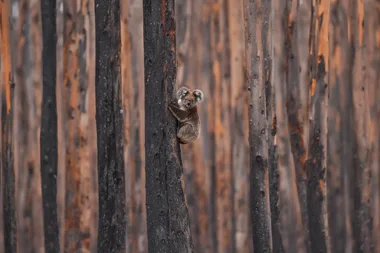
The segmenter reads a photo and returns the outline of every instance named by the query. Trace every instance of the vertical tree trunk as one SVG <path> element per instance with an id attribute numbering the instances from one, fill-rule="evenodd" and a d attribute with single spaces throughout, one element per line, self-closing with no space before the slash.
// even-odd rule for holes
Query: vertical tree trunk
<path id="1" fill-rule="evenodd" d="M 43 202 L 45 247 L 47 252 L 59 253 L 59 244 L 57 212 L 57 129 L 56 96 L 56 7 L 56 1 L 48 0 L 41 1 L 42 21 L 43 49 L 42 55 L 43 67 L 43 93 L 42 105 L 41 136 L 40 140 L 41 148 L 41 165 L 42 187 Z"/>
<path id="2" fill-rule="evenodd" d="M 126 231 L 127 219 L 125 197 L 125 180 L 123 142 L 123 120 L 120 67 L 120 49 L 121 44 L 120 29 L 120 1 L 116 0 L 95 0 L 96 30 L 96 117 L 98 148 L 98 169 L 99 191 L 99 215 L 98 246 L 97 250 L 101 252 L 118 252 L 125 251 L 126 243 Z"/>
<path id="3" fill-rule="evenodd" d="M 180 252 L 193 252 L 189 223 L 189 216 L 185 199 L 184 181 L 179 142 L 176 137 L 177 125 L 175 118 L 171 114 L 167 107 L 169 101 L 175 96 L 176 64 L 176 44 L 175 29 L 176 29 L 174 0 L 164 0 L 163 2 L 143 0 L 144 22 L 145 100 L 145 133 L 146 139 L 145 143 L 146 157 L 146 183 L 148 242 L 149 252 L 169 253 Z"/>
<path id="4" fill-rule="evenodd" d="M 371 204 L 373 220 L 371 225 L 372 229 L 371 233 L 372 233 L 373 252 L 380 252 L 380 240 L 376 239 L 380 237 L 380 211 L 380 161 L 379 156 L 380 148 L 379 144 L 380 136 L 378 129 L 380 125 L 380 107 L 378 102 L 380 97 L 379 81 L 380 75 L 379 71 L 380 67 L 380 41 L 378 36 L 380 33 L 380 5 L 378 1 L 370 0 L 364 2 L 365 4 L 365 15 L 366 19 L 365 32 L 365 44 L 367 48 L 367 74 L 368 90 L 370 105 L 370 130 L 369 128 L 371 147 L 371 155 L 369 159 L 372 168 L 371 181 Z"/>
<path id="5" fill-rule="evenodd" d="M 291 145 L 291 152 L 293 156 L 296 176 L 297 190 L 301 210 L 302 222 L 303 223 L 301 228 L 305 242 L 307 252 L 310 252 L 310 243 L 308 227 L 307 198 L 307 175 L 305 169 L 305 165 L 308 154 L 308 135 L 309 131 L 308 104 L 308 96 L 310 80 L 310 74 L 309 57 L 310 47 L 309 42 L 310 38 L 311 8 L 311 1 L 304 1 L 300 2 L 293 0 L 288 5 L 288 16 L 286 22 L 286 28 L 287 76 L 286 103 L 286 108 L 288 116 L 289 134 Z"/>
<path id="6" fill-rule="evenodd" d="M 16 184 L 17 185 L 16 196 L 17 228 L 17 252 L 45 252 L 44 245 L 44 237 L 40 162 L 40 142 L 41 118 L 42 88 L 42 48 L 41 9 L 40 1 L 19 1 L 17 23 L 13 45 L 15 45 L 12 52 L 16 54 L 15 97 L 14 106 L 15 106 L 13 123 L 15 144 L 14 149 Z"/>
<path id="7" fill-rule="evenodd" d="M 309 227 L 312 253 L 330 252 L 327 213 L 326 175 L 327 155 L 326 151 L 327 145 L 327 117 L 328 95 L 328 81 L 329 47 L 328 43 L 329 39 L 328 35 L 330 6 L 330 2 L 327 0 L 318 1 L 313 0 L 312 26 L 311 55 L 312 72 L 311 76 L 310 101 L 311 101 L 310 110 L 309 146 L 308 159 L 306 167 L 308 178 L 308 187 L 307 191 L 308 205 Z"/>
<path id="8" fill-rule="evenodd" d="M 127 252 L 137 252 L 144 253 L 148 252 L 146 228 L 145 191 L 145 166 L 144 133 L 144 68 L 143 45 L 143 16 L 142 1 L 136 0 L 121 1 L 121 43 L 122 89 L 124 125 L 124 158 L 126 178 L 126 201 L 128 217 L 128 247 Z"/>
<path id="9" fill-rule="evenodd" d="M 346 244 L 350 243 L 347 237 L 350 232 L 346 227 L 346 213 L 350 212 L 345 207 L 345 201 L 344 196 L 345 192 L 344 185 L 344 178 L 347 168 L 343 167 L 341 160 L 341 153 L 344 148 L 344 140 L 341 131 L 345 128 L 344 115 L 345 108 L 341 108 L 342 93 L 347 87 L 344 82 L 342 74 L 344 69 L 344 65 L 343 52 L 346 48 L 342 40 L 344 36 L 340 35 L 345 31 L 342 18 L 341 7 L 337 1 L 333 1 L 331 5 L 331 20 L 329 36 L 329 53 L 330 57 L 329 70 L 329 96 L 328 119 L 328 126 L 327 173 L 328 203 L 328 208 L 329 218 L 329 232 L 332 252 L 345 252 Z M 342 215 L 332 215 L 337 213 L 342 213 Z"/>
<path id="10" fill-rule="evenodd" d="M 273 45 L 273 84 L 275 95 L 276 119 L 274 123 L 276 127 L 277 133 L 274 141 L 278 146 L 276 150 L 278 154 L 278 161 L 277 163 L 279 175 L 279 207 L 280 211 L 279 216 L 279 228 L 282 232 L 280 236 L 273 242 L 276 252 L 306 252 L 304 234 L 302 227 L 302 222 L 300 204 L 297 191 L 295 167 L 293 157 L 288 155 L 291 151 L 291 146 L 288 123 L 289 117 L 286 112 L 287 78 L 287 65 L 286 44 L 282 43 L 284 42 L 287 28 L 284 24 L 289 16 L 285 8 L 285 2 L 277 0 L 272 2 L 273 38 L 272 36 Z M 277 175 L 274 172 L 272 178 L 275 179 Z"/>
<path id="11" fill-rule="evenodd" d="M 245 82 L 243 68 L 246 64 L 244 56 L 245 43 L 244 40 L 244 11 L 243 0 L 228 0 L 228 5 L 229 45 L 231 76 L 231 90 L 229 95 L 231 104 L 230 120 L 231 124 L 230 130 L 231 142 L 231 151 L 230 149 L 232 175 L 233 199 L 233 239 L 236 248 L 235 252 L 244 253 L 252 252 L 252 239 L 249 210 L 249 188 L 250 184 L 249 179 L 249 154 L 248 131 L 248 102 L 247 89 L 249 84 Z"/>
<path id="12" fill-rule="evenodd" d="M 60 227 L 64 230 L 62 243 L 65 252 L 90 251 L 94 248 L 92 237 L 96 237 L 95 229 L 97 224 L 96 219 L 97 201 L 95 196 L 97 171 L 96 153 L 95 96 L 95 23 L 93 17 L 94 4 L 92 0 L 88 0 L 79 5 L 75 2 L 67 1 L 59 3 L 57 27 L 58 40 L 57 51 L 57 100 L 59 144 L 58 152 L 59 169 L 64 171 L 59 172 L 60 180 L 65 181 L 64 194 L 65 207 L 64 212 L 64 222 Z"/>
<path id="13" fill-rule="evenodd" d="M 231 167 L 230 165 L 231 161 L 230 150 L 231 146 L 230 131 L 230 100 L 229 75 L 228 60 L 228 39 L 226 40 L 228 33 L 226 26 L 228 23 L 228 15 L 226 11 L 227 0 L 214 0 L 210 2 L 210 14 L 211 18 L 210 29 L 211 55 L 212 63 L 212 71 L 210 95 L 214 100 L 210 103 L 213 111 L 209 114 L 209 118 L 213 123 L 213 136 L 212 147 L 214 159 L 213 166 L 215 178 L 215 207 L 217 246 L 217 251 L 221 253 L 228 253 L 233 252 L 234 243 L 232 233 L 232 202 Z"/>
<path id="14" fill-rule="evenodd" d="M 0 48 L 1 52 L 0 66 L 2 70 L 0 76 L 2 84 L 0 88 L 1 92 L 0 101 L 1 105 L 0 126 L 0 132 L 1 138 L 0 142 L 1 148 L 1 155 L 0 155 L 2 175 L 1 175 L 3 183 L 0 186 L 3 190 L 2 194 L 3 198 L 3 205 L 0 207 L 3 211 L 3 218 L 4 234 L 4 252 L 15 253 L 16 251 L 16 227 L 15 204 L 15 176 L 13 162 L 14 145 L 13 138 L 13 103 L 14 85 L 12 77 L 12 67 L 13 63 L 11 55 L 11 35 L 10 12 L 11 14 L 10 0 L 7 0 L 0 2 L 0 22 L 1 44 Z"/>
<path id="15" fill-rule="evenodd" d="M 269 52 L 270 44 L 268 40 L 268 26 L 270 14 L 269 2 L 263 3 L 260 1 L 255 3 L 246 1 L 245 5 L 247 13 L 246 41 L 247 59 L 247 74 L 249 86 L 249 94 L 248 101 L 250 106 L 249 111 L 249 132 L 250 154 L 250 174 L 251 214 L 253 229 L 253 243 L 255 252 L 272 252 L 272 243 L 271 220 L 269 202 L 269 185 L 268 162 L 268 139 L 266 97 L 266 82 L 268 82 L 270 77 Z M 267 52 L 266 56 L 263 52 Z"/>

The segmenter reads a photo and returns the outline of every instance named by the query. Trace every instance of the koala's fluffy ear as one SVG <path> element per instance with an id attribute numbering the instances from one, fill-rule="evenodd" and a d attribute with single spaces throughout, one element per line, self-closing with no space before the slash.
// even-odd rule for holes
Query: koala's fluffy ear
<path id="1" fill-rule="evenodd" d="M 178 89 L 177 94 L 177 98 L 180 99 L 181 99 L 187 95 L 190 90 L 190 89 L 186 87 L 182 87 Z"/>
<path id="2" fill-rule="evenodd" d="M 195 96 L 198 103 L 203 101 L 204 99 L 204 95 L 202 91 L 197 89 L 196 88 L 193 92 L 194 96 Z"/>

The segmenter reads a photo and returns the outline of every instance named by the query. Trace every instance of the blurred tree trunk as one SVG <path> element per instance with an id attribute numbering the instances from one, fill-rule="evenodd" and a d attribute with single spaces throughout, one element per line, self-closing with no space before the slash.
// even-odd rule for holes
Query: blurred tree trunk
<path id="1" fill-rule="evenodd" d="M 0 158 L 2 183 L 1 185 L 3 200 L 1 208 L 3 211 L 3 217 L 0 217 L 3 221 L 4 248 L 4 252 L 15 253 L 16 251 L 16 235 L 15 196 L 15 175 L 13 159 L 14 148 L 13 133 L 13 111 L 14 85 L 12 75 L 12 67 L 13 63 L 11 53 L 11 32 L 10 15 L 11 11 L 10 0 L 0 1 L 0 30 L 1 42 L 0 51 L 1 49 L 0 68 L 1 81 L 0 88 L 1 92 L 0 101 L 1 105 L 0 120 L 0 133 L 1 153 Z"/>
<path id="2" fill-rule="evenodd" d="M 298 2 L 294 0 L 287 4 L 286 35 L 287 71 L 286 107 L 288 122 L 291 147 L 295 169 L 298 198 L 300 203 L 302 222 L 301 229 L 305 242 L 307 252 L 311 252 L 308 225 L 307 200 L 307 175 L 305 169 L 305 165 L 308 155 L 308 135 L 309 131 L 308 104 L 308 98 L 310 79 L 309 53 L 310 49 L 309 41 L 311 37 L 310 31 L 312 6 L 310 1 L 306 1 Z"/>
<path id="3" fill-rule="evenodd" d="M 329 232 L 332 252 L 348 252 L 345 250 L 350 243 L 350 231 L 346 225 L 346 216 L 350 211 L 344 207 L 346 203 L 345 196 L 345 175 L 347 175 L 347 167 L 344 167 L 341 159 L 345 141 L 341 132 L 345 129 L 346 122 L 344 121 L 346 113 L 342 103 L 345 99 L 341 93 L 347 93 L 346 89 L 348 89 L 346 85 L 344 69 L 346 60 L 343 51 L 347 49 L 347 31 L 344 24 L 347 22 L 344 17 L 342 7 L 339 1 L 333 1 L 331 5 L 331 22 L 330 27 L 329 50 L 330 59 L 329 68 L 329 91 L 328 124 L 327 176 L 328 200 L 328 214 L 342 213 L 342 215 L 329 215 Z"/>
<path id="4" fill-rule="evenodd" d="M 64 218 L 60 225 L 60 230 L 63 231 L 61 245 L 61 251 L 70 252 L 82 251 L 93 252 L 95 246 L 97 223 L 97 206 L 96 187 L 97 170 L 95 106 L 95 39 L 94 4 L 93 0 L 88 0 L 79 5 L 70 1 L 62 1 L 56 5 L 64 8 L 58 8 L 57 19 L 57 32 L 58 36 L 57 53 L 57 100 L 58 122 L 58 155 L 60 190 L 64 189 L 64 193 L 60 193 L 60 206 L 64 201 Z"/>
<path id="5" fill-rule="evenodd" d="M 309 223 L 309 227 L 312 253 L 330 252 L 327 212 L 326 174 L 327 156 L 327 123 L 328 89 L 329 39 L 328 35 L 330 8 L 330 4 L 329 0 L 318 1 L 313 0 L 312 25 L 311 36 L 312 34 L 311 47 L 311 62 L 312 66 L 311 81 L 311 86 L 309 96 L 310 105 L 309 112 L 310 122 L 308 148 L 308 158 L 306 168 L 308 179 L 308 187 L 307 191 Z"/>
<path id="6" fill-rule="evenodd" d="M 285 36 L 287 27 L 282 24 L 288 19 L 288 10 L 285 9 L 285 2 L 276 0 L 272 3 L 273 37 L 272 36 L 273 46 L 273 84 L 275 95 L 276 121 L 277 131 L 276 137 L 274 141 L 277 145 L 278 160 L 277 164 L 279 172 L 279 207 L 280 211 L 279 216 L 279 228 L 282 233 L 273 243 L 276 252 L 307 252 L 305 246 L 304 232 L 302 229 L 302 224 L 301 209 L 297 190 L 295 164 L 293 157 L 288 155 L 291 151 L 290 130 L 288 126 L 288 117 L 286 109 L 287 81 L 288 61 L 286 51 L 286 44 L 284 45 Z M 276 178 L 274 174 L 273 179 Z"/>
<path id="7" fill-rule="evenodd" d="M 17 252 L 45 252 L 44 243 L 44 234 L 42 200 L 40 165 L 40 142 L 41 118 L 42 90 L 42 45 L 41 8 L 40 1 L 18 1 L 18 14 L 12 52 L 16 54 L 15 91 L 13 127 L 14 139 L 15 144 L 14 149 L 14 162 L 17 188 L 16 192 L 17 232 Z"/>
<path id="8" fill-rule="evenodd" d="M 43 83 L 43 90 L 41 128 L 41 136 L 40 140 L 41 148 L 41 155 L 40 157 L 41 163 L 42 189 L 43 203 L 45 246 L 47 252 L 59 252 L 58 220 L 57 213 L 57 128 L 56 95 L 56 11 L 56 1 L 48 0 L 41 1 L 42 21 L 43 51 L 42 53 Z"/>
<path id="9" fill-rule="evenodd" d="M 370 218 L 370 196 L 371 190 L 370 186 L 371 178 L 371 169 L 369 157 L 370 145 L 369 112 L 369 102 L 368 93 L 369 89 L 366 77 L 366 69 L 367 55 L 364 40 L 368 34 L 364 34 L 364 29 L 368 24 L 364 23 L 364 1 L 356 0 L 352 0 L 350 10 L 351 18 L 349 22 L 351 32 L 349 37 L 352 48 L 353 59 L 352 72 L 352 77 L 350 81 L 352 82 L 353 102 L 353 113 L 355 132 L 354 161 L 353 186 L 354 190 L 353 201 L 354 212 L 352 217 L 353 231 L 355 244 L 354 245 L 354 252 L 360 252 L 367 253 L 371 251 Z"/>
<path id="10" fill-rule="evenodd" d="M 121 1 L 121 43 L 122 89 L 124 125 L 124 158 L 126 178 L 126 197 L 128 218 L 127 251 L 132 253 L 137 252 L 145 253 L 148 252 L 147 241 L 145 199 L 145 160 L 144 137 L 144 81 L 143 30 L 142 1 L 135 0 Z"/>
<path id="11" fill-rule="evenodd" d="M 228 42 L 228 31 L 227 27 L 228 21 L 227 4 L 227 0 L 214 0 L 209 2 L 210 28 L 211 55 L 212 65 L 212 72 L 210 84 L 210 91 L 209 95 L 213 100 L 210 105 L 209 117 L 212 131 L 211 138 L 211 147 L 214 151 L 212 159 L 212 176 L 211 180 L 214 181 L 211 191 L 215 191 L 215 197 L 214 210 L 216 231 L 217 243 L 217 252 L 224 253 L 228 253 L 233 252 L 234 246 L 232 224 L 233 211 L 232 207 L 233 201 L 232 197 L 231 172 L 231 160 L 230 151 L 231 147 L 230 124 L 229 120 L 230 116 L 230 101 L 229 97 L 230 93 L 229 70 L 228 63 L 229 65 Z"/>
<path id="12" fill-rule="evenodd" d="M 369 128 L 371 147 L 371 155 L 369 159 L 372 168 L 371 183 L 371 206 L 373 219 L 370 225 L 372 229 L 371 233 L 372 233 L 373 252 L 380 252 L 380 231 L 380 204 L 380 163 L 379 156 L 380 148 L 379 143 L 380 139 L 380 135 L 378 130 L 380 125 L 380 107 L 378 102 L 380 98 L 380 88 L 379 84 L 380 76 L 380 40 L 378 36 L 374 36 L 380 34 L 380 2 L 373 0 L 365 1 L 365 16 L 366 20 L 365 31 L 365 44 L 367 48 L 367 53 L 368 59 L 364 62 L 368 63 L 367 72 L 368 91 L 370 104 L 370 130 Z"/>
<path id="13" fill-rule="evenodd" d="M 246 64 L 244 34 L 244 11 L 243 0 L 228 0 L 228 22 L 229 52 L 230 54 L 229 61 L 231 84 L 230 82 L 231 91 L 229 92 L 230 106 L 230 120 L 231 124 L 230 128 L 231 144 L 230 154 L 231 158 L 231 170 L 233 174 L 231 176 L 233 197 L 233 224 L 232 233 L 235 251 L 241 253 L 248 253 L 253 251 L 251 223 L 251 217 L 249 214 L 249 187 L 250 183 L 249 178 L 249 157 L 248 126 L 248 98 L 247 94 L 248 84 L 246 82 L 243 69 Z"/>
<path id="14" fill-rule="evenodd" d="M 127 223 L 125 189 L 124 152 L 123 135 L 124 125 L 123 120 L 120 67 L 120 51 L 121 47 L 120 26 L 120 1 L 116 0 L 95 0 L 96 36 L 96 115 L 98 150 L 98 171 L 99 193 L 99 215 L 98 246 L 97 250 L 101 252 L 115 252 L 125 251 L 126 243 L 126 229 Z"/>
<path id="15" fill-rule="evenodd" d="M 174 0 L 166 0 L 162 2 L 143 0 L 144 23 L 145 99 L 145 124 L 146 178 L 146 187 L 148 242 L 149 252 L 171 253 L 178 252 L 193 252 L 190 230 L 190 224 L 185 195 L 183 172 L 179 142 L 176 137 L 177 127 L 176 119 L 171 114 L 167 107 L 169 101 L 175 96 L 176 66 L 176 39 L 175 4 Z"/>
<path id="16" fill-rule="evenodd" d="M 246 0 L 245 5 L 247 22 L 246 33 L 247 77 L 249 85 L 249 94 L 248 101 L 250 106 L 249 111 L 249 132 L 250 154 L 250 174 L 251 216 L 253 227 L 253 243 L 255 252 L 272 252 L 272 243 L 271 220 L 269 201 L 269 185 L 268 162 L 268 139 L 266 97 L 266 83 L 270 81 L 270 75 L 271 67 L 269 63 L 270 59 L 269 50 L 272 44 L 268 40 L 268 26 L 270 15 L 270 2 L 247 2 Z"/>

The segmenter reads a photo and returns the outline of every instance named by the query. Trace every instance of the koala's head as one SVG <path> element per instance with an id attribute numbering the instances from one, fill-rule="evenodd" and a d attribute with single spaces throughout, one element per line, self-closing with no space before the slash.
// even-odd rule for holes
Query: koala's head
<path id="1" fill-rule="evenodd" d="M 203 92 L 197 89 L 196 89 L 192 91 L 189 88 L 185 87 L 181 87 L 177 92 L 178 105 L 182 108 L 185 109 L 190 109 L 194 107 L 199 103 L 203 101 L 204 97 Z"/>

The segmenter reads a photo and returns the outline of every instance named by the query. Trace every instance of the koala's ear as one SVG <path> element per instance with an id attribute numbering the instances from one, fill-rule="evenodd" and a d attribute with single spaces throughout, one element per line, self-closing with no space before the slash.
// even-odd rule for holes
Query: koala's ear
<path id="1" fill-rule="evenodd" d="M 190 89 L 186 87 L 182 87 L 178 89 L 177 94 L 177 98 L 180 99 L 181 99 L 187 95 L 190 90 Z"/>
<path id="2" fill-rule="evenodd" d="M 203 101 L 204 99 L 204 95 L 202 91 L 197 89 L 196 88 L 193 92 L 194 96 L 195 96 L 198 103 Z"/>

